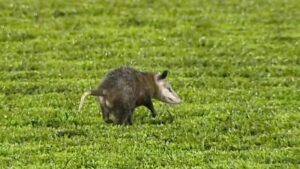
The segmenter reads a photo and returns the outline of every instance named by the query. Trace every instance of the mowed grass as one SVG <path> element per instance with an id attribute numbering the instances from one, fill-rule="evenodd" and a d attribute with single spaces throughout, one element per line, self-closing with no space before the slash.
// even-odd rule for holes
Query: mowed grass
<path id="1" fill-rule="evenodd" d="M 80 0 L 76 1 L 0 0 L 0 164 L 0 168 L 252 168 L 300 168 L 300 3 L 296 0 L 258 0 L 244 1 L 232 0 L 226 1 L 194 0 L 158 1 L 150 0 L 110 1 Z M 89 97 L 82 112 L 76 112 L 82 92 L 96 87 L 107 72 L 122 65 L 128 65 L 144 71 L 161 72 L 166 69 L 170 71 L 169 79 L 173 87 L 183 100 L 180 106 L 172 106 L 156 101 L 155 106 L 159 114 L 156 118 L 150 118 L 150 112 L 142 107 L 135 110 L 133 126 L 116 126 L 105 124 L 99 112 L 99 108 L 94 98 Z"/>

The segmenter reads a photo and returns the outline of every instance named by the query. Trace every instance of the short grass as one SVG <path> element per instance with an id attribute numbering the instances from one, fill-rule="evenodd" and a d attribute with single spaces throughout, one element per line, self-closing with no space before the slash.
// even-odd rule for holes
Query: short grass
<path id="1" fill-rule="evenodd" d="M 298 0 L 227 0 L 199 0 L 156 0 L 104 1 L 88 0 L 66 1 L 52 0 L 43 1 L 33 0 L 0 0 L 0 162 L 0 168 L 252 168 L 300 168 L 300 4 Z M 95 88 L 108 71 L 122 65 L 129 65 L 140 70 L 158 72 L 168 69 L 170 73 L 169 80 L 184 102 L 180 105 L 175 107 L 155 101 L 155 106 L 159 114 L 155 119 L 149 118 L 150 112 L 143 108 L 138 108 L 135 113 L 133 126 L 114 126 L 103 123 L 95 98 L 89 97 L 82 112 L 78 114 L 77 109 L 80 97 L 84 91 Z"/>

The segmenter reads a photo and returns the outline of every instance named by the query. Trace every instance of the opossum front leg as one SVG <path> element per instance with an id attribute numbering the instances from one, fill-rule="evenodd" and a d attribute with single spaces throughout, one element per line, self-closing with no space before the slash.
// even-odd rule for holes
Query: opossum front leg
<path id="1" fill-rule="evenodd" d="M 156 110 L 155 110 L 152 102 L 150 98 L 145 104 L 146 107 L 151 111 L 151 115 L 152 117 L 156 117 L 157 113 Z"/>

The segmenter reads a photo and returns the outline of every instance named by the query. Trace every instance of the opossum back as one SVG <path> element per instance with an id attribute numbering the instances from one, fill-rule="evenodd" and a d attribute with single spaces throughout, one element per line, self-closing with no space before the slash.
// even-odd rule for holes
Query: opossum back
<path id="1" fill-rule="evenodd" d="M 132 107 L 134 104 L 136 89 L 137 82 L 136 81 L 136 74 L 137 72 L 133 69 L 125 67 L 121 67 L 121 68 L 116 69 L 109 73 L 108 73 L 106 77 L 100 85 L 99 87 L 99 91 L 104 95 L 105 99 L 115 107 L 123 107 L 125 106 Z"/>
<path id="2" fill-rule="evenodd" d="M 114 92 L 125 92 L 125 93 L 129 92 L 129 93 L 136 88 L 136 73 L 137 73 L 134 69 L 126 67 L 122 67 L 117 69 L 116 69 L 107 74 L 107 75 L 100 85 L 99 86 L 100 91 L 105 91 L 103 90 L 110 91 L 107 93 Z"/>

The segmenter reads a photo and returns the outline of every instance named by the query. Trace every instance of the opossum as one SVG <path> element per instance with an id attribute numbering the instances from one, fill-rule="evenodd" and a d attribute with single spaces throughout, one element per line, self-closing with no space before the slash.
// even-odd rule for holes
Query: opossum
<path id="1" fill-rule="evenodd" d="M 166 78 L 169 72 L 166 70 L 161 73 L 142 72 L 130 67 L 120 67 L 109 72 L 104 79 L 97 89 L 85 92 L 81 97 L 79 108 L 79 112 L 83 105 L 85 98 L 89 95 L 96 96 L 99 102 L 103 118 L 106 123 L 125 124 L 132 125 L 132 116 L 135 108 L 140 106 L 144 106 L 148 108 L 151 112 L 152 117 L 156 117 L 157 113 L 153 106 L 152 99 L 156 99 L 170 104 L 178 104 L 182 101 L 172 88 Z M 113 120 L 109 118 L 112 115 L 116 118 Z"/>

